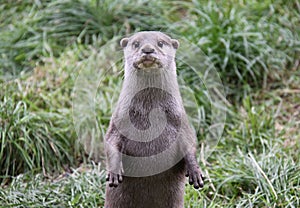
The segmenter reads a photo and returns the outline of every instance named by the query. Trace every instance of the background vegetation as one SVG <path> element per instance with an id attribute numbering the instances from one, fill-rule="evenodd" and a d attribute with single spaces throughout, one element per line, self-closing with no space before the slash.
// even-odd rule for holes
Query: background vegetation
<path id="1" fill-rule="evenodd" d="M 102 46 L 113 38 L 117 38 L 140 30 L 160 30 L 175 36 L 184 38 L 199 46 L 215 66 L 219 73 L 226 88 L 228 109 L 225 130 L 215 152 L 207 159 L 199 153 L 199 162 L 207 177 L 205 187 L 199 191 L 193 190 L 190 186 L 186 186 L 185 207 L 300 207 L 300 87 L 299 57 L 300 53 L 300 2 L 296 0 L 287 1 L 279 0 L 272 1 L 244 0 L 213 1 L 203 0 L 170 1 L 160 0 L 156 1 L 84 0 L 56 0 L 50 1 L 28 0 L 19 1 L 3 0 L 0 5 L 0 203 L 0 207 L 91 207 L 104 206 L 104 165 L 101 161 L 93 162 L 93 155 L 85 153 L 78 141 L 72 118 L 72 109 L 73 87 L 80 70 L 88 68 L 92 71 L 100 63 L 97 58 Z M 103 135 L 105 131 L 111 114 L 111 105 L 114 101 L 112 95 L 122 82 L 122 72 L 120 68 L 107 75 L 104 86 L 100 86 L 98 90 L 97 118 Z M 189 85 L 200 106 L 203 118 L 199 134 L 199 151 L 205 141 L 201 139 L 207 134 L 206 127 L 210 121 L 210 107 L 206 92 L 192 77 L 187 67 L 180 65 L 179 74 Z"/>

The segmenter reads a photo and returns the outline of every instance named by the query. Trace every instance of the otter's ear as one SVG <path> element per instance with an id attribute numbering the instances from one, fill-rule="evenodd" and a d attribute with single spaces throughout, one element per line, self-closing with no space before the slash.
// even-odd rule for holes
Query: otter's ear
<path id="1" fill-rule="evenodd" d="M 179 45 L 179 41 L 175 39 L 171 39 L 172 46 L 176 49 L 178 49 Z"/>
<path id="2" fill-rule="evenodd" d="M 123 48 L 125 48 L 127 46 L 129 39 L 127 38 L 123 38 L 120 42 L 120 46 Z"/>

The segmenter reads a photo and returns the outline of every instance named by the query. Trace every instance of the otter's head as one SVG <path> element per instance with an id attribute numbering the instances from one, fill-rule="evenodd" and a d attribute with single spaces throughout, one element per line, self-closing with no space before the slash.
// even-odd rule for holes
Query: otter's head
<path id="1" fill-rule="evenodd" d="M 139 32 L 127 38 L 123 38 L 120 42 L 121 47 L 124 49 L 125 61 L 127 67 L 132 68 L 138 70 L 152 71 L 156 69 L 170 69 L 172 64 L 175 64 L 174 58 L 175 58 L 176 49 L 179 47 L 179 43 L 177 40 L 173 39 L 161 32 L 151 31 L 146 31 L 144 32 Z"/>

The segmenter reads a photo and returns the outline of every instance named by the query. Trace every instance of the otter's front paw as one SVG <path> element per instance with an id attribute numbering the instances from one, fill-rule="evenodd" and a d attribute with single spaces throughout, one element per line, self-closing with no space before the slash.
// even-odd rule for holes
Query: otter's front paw
<path id="1" fill-rule="evenodd" d="M 110 187 L 116 187 L 120 184 L 118 183 L 122 183 L 123 179 L 121 170 L 119 173 L 115 173 L 110 171 L 108 171 L 106 178 L 106 180 L 108 183 Z"/>
<path id="2" fill-rule="evenodd" d="M 189 184 L 194 186 L 195 189 L 202 188 L 204 185 L 204 177 L 199 167 L 195 167 L 195 166 L 191 168 L 188 168 L 187 171 L 186 176 L 189 177 Z"/>

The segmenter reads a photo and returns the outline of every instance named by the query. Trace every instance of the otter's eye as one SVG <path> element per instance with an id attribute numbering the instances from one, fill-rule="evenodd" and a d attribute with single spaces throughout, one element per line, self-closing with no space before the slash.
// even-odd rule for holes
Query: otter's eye
<path id="1" fill-rule="evenodd" d="M 163 41 L 158 41 L 157 45 L 161 48 L 163 47 L 164 43 Z"/>
<path id="2" fill-rule="evenodd" d="M 134 41 L 136 42 L 132 42 L 134 43 L 132 44 L 134 48 L 138 48 L 140 45 L 141 44 L 137 41 Z"/>

